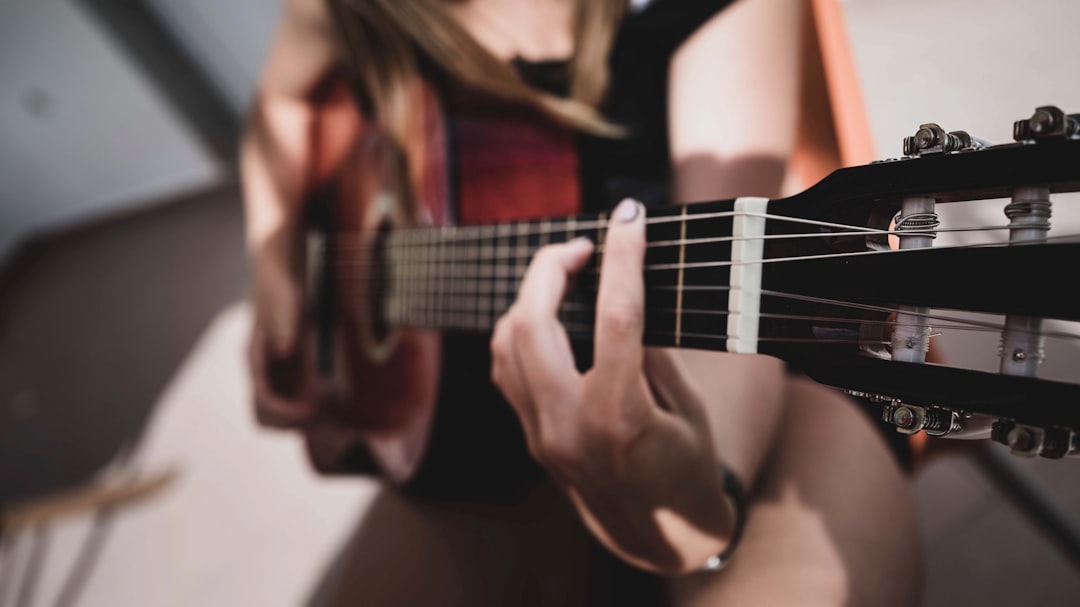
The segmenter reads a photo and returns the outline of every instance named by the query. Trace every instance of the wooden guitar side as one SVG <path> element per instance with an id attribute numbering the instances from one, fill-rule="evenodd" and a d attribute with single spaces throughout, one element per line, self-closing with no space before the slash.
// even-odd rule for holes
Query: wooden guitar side
<path id="1" fill-rule="evenodd" d="M 372 310 L 372 299 L 365 276 L 371 266 L 374 240 L 381 226 L 399 228 L 425 224 L 439 225 L 445 220 L 448 198 L 445 126 L 433 92 L 420 86 L 413 115 L 423 117 L 405 141 L 398 141 L 373 121 L 365 119 L 344 83 L 336 83 L 317 121 L 315 136 L 320 145 L 317 182 L 326 184 L 324 197 L 330 204 L 331 226 L 327 241 L 326 270 L 329 274 L 332 353 L 329 368 L 322 371 L 322 416 L 305 429 L 310 460 L 321 473 L 355 472 L 345 460 L 359 443 L 363 443 L 388 479 L 400 481 L 410 477 L 422 457 L 433 416 L 438 391 L 441 347 L 439 332 L 415 330 L 379 331 Z"/>

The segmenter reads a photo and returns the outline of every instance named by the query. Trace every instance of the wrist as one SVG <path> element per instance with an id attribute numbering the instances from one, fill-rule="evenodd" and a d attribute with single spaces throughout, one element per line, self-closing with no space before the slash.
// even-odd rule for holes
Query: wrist
<path id="1" fill-rule="evenodd" d="M 728 468 L 721 468 L 721 473 L 725 496 L 734 515 L 733 525 L 729 541 L 725 547 L 718 553 L 709 557 L 701 567 L 694 572 L 711 572 L 718 571 L 726 567 L 735 553 L 745 529 L 748 503 L 745 488 L 735 475 Z"/>

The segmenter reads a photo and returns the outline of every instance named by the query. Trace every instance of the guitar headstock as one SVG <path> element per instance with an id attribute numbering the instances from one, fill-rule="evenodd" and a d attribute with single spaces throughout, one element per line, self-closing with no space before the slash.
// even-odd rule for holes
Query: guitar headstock
<path id="1" fill-rule="evenodd" d="M 1080 116 L 1046 105 L 1013 124 L 1014 141 L 997 145 L 962 130 L 949 131 L 934 123 L 923 124 L 903 142 L 903 157 L 840 170 L 800 195 L 770 203 L 769 212 L 805 222 L 771 222 L 766 244 L 762 305 L 765 346 L 761 351 L 785 358 L 813 378 L 882 404 L 882 418 L 904 433 L 926 432 L 933 435 L 985 434 L 1009 446 L 1016 455 L 1055 457 L 1080 454 L 1080 367 L 1080 337 L 1080 303 L 1072 292 L 1073 268 L 1080 267 L 1080 236 L 1050 234 L 1052 197 L 1080 190 Z M 926 356 L 942 335 L 976 333 L 974 362 Z M 1047 340 L 1059 341 L 1071 369 L 1046 378 Z M 942 219 L 987 217 L 987 206 L 997 206 L 990 224 L 956 225 Z M 959 202 L 978 206 L 979 214 L 939 213 L 943 204 Z M 811 346 L 782 337 L 801 330 Z M 805 219 L 833 225 L 808 232 Z M 953 237 L 954 244 L 935 243 L 939 236 Z"/>

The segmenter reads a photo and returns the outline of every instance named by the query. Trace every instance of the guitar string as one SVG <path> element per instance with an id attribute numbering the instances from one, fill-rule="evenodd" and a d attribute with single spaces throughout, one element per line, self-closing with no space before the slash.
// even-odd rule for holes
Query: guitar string
<path id="1" fill-rule="evenodd" d="M 887 345 L 892 342 L 883 340 L 828 338 L 822 339 L 804 338 L 759 337 L 758 342 L 775 343 L 804 343 L 845 345 Z M 594 338 L 595 334 L 592 327 L 564 323 L 563 327 L 569 337 L 590 340 Z M 729 335 L 692 332 L 682 332 L 681 337 L 685 339 L 692 338 L 721 341 L 729 339 Z M 489 328 L 467 325 L 451 327 L 452 330 L 461 331 L 486 332 Z M 651 334 L 658 337 L 674 337 L 676 333 L 672 331 L 659 331 Z M 931 334 L 930 337 L 936 337 L 941 334 Z"/>
<path id="2" fill-rule="evenodd" d="M 768 234 L 761 236 L 728 236 L 706 237 L 652 241 L 646 243 L 646 248 L 659 248 L 686 245 L 716 243 L 758 239 L 769 240 L 812 238 L 824 238 L 849 235 L 933 236 L 940 233 L 951 232 L 977 232 L 1000 231 L 1011 229 L 1009 225 L 988 225 L 984 226 L 969 226 L 906 231 L 890 230 L 882 230 L 868 231 L 852 230 L 829 232 L 811 232 L 784 234 Z M 396 240 L 388 243 L 388 249 L 397 250 L 438 245 L 441 239 L 433 239 L 427 242 L 401 242 Z M 331 246 L 340 251 L 354 251 L 369 248 L 370 244 L 336 243 Z M 486 242 L 503 238 L 502 236 L 477 239 Z M 604 246 L 601 242 L 597 247 L 598 252 L 603 250 Z M 447 240 L 441 242 L 452 242 L 456 245 L 459 241 Z M 486 245 L 482 244 L 473 246 L 478 249 Z M 527 234 L 524 236 L 535 236 L 535 234 Z"/>
<path id="3" fill-rule="evenodd" d="M 525 237 L 570 231 L 570 225 L 574 233 L 607 229 L 607 220 L 574 221 L 560 219 L 556 220 L 538 220 L 536 224 L 523 222 L 466 226 L 448 226 L 428 228 L 410 228 L 392 232 L 393 245 L 402 247 L 429 246 L 433 240 L 456 244 L 467 241 L 482 241 L 506 236 Z M 767 235 L 772 237 L 791 238 L 845 234 L 888 235 L 932 235 L 943 232 L 993 231 L 1010 229 L 1008 225 L 971 226 L 908 230 L 891 230 L 772 214 L 741 211 L 731 211 L 682 216 L 646 218 L 646 224 L 667 223 L 679 221 L 691 222 L 718 218 L 755 217 L 784 222 L 840 229 L 844 232 L 819 232 L 791 235 Z M 341 248 L 350 248 L 361 246 L 349 241 L 366 239 L 366 234 L 358 232 L 336 233 L 334 246 Z M 674 246 L 682 244 L 685 240 L 673 240 L 660 246 Z M 733 240 L 755 237 L 732 237 L 721 237 Z"/>
<path id="4" fill-rule="evenodd" d="M 401 241 L 411 244 L 425 244 L 436 233 L 440 239 L 452 242 L 488 239 L 503 234 L 531 236 L 541 234 L 567 231 L 567 226 L 573 226 L 575 232 L 607 229 L 609 222 L 608 218 L 580 219 L 576 217 L 551 218 L 476 225 L 454 225 L 400 229 L 394 233 Z M 691 223 L 698 221 L 740 217 L 754 217 L 821 227 L 838 228 L 860 233 L 875 234 L 896 234 L 915 235 L 940 231 L 965 231 L 961 228 L 937 228 L 906 231 L 891 230 L 767 213 L 733 210 L 684 215 L 680 214 L 648 217 L 644 220 L 647 225 L 682 222 Z M 338 238 L 353 239 L 362 239 L 367 235 L 359 232 L 337 233 Z M 971 229 L 1008 229 L 1008 225 L 973 228 Z"/>
<path id="5" fill-rule="evenodd" d="M 470 313 L 453 310 L 440 310 L 431 314 L 432 318 L 438 317 L 444 321 L 438 323 L 408 322 L 400 323 L 406 327 L 424 328 L 426 327 L 447 330 L 469 330 L 487 333 L 491 331 L 494 323 Z M 780 343 L 851 344 L 891 344 L 889 340 L 859 338 L 799 337 L 783 337 L 771 335 L 757 337 L 759 342 Z M 731 336 L 724 332 L 706 333 L 699 331 L 682 331 L 646 329 L 643 336 L 681 337 L 685 338 L 694 337 L 716 339 L 726 339 Z M 594 324 L 576 323 L 561 317 L 559 321 L 568 334 L 580 337 L 593 337 L 596 329 Z M 987 332 L 991 330 L 981 327 L 969 327 L 946 325 L 936 325 L 927 328 L 928 332 L 927 337 L 938 337 L 947 333 L 968 331 L 977 332 Z M 828 319 L 839 324 L 869 325 L 910 326 L 882 321 L 869 321 L 861 319 L 852 319 L 841 321 L 837 319 Z M 1037 336 L 1059 339 L 1080 340 L 1080 335 L 1057 332 L 1029 331 Z"/>
<path id="6" fill-rule="evenodd" d="M 857 338 L 778 337 L 774 336 L 764 336 L 758 338 L 758 342 L 775 343 L 851 344 L 864 345 L 889 345 L 890 341 L 879 339 Z M 461 320 L 468 316 L 458 313 L 454 319 L 435 328 L 486 333 L 492 329 L 490 325 L 471 318 L 467 321 Z M 595 325 L 563 320 L 559 322 L 569 336 L 574 337 L 592 339 L 595 334 Z M 712 333 L 684 331 L 679 333 L 683 338 L 693 338 L 717 340 L 727 340 L 730 336 L 725 333 Z M 657 337 L 675 337 L 677 332 L 668 330 L 646 331 L 645 339 L 650 336 Z M 927 336 L 934 337 L 942 336 L 942 332 L 932 332 Z"/>
<path id="7" fill-rule="evenodd" d="M 430 322 L 440 328 L 458 328 L 465 327 L 491 330 L 496 319 L 489 313 L 467 308 L 445 307 L 437 309 L 415 309 L 390 316 L 394 318 L 404 319 L 411 318 L 414 324 L 430 324 L 417 322 L 419 318 L 428 318 L 449 319 L 444 322 Z M 787 319 L 802 319 L 840 325 L 895 327 L 900 326 L 917 327 L 921 325 L 891 321 L 879 321 L 848 317 L 823 317 L 787 315 Z M 934 324 L 926 329 L 938 331 L 932 335 L 940 335 L 941 331 L 961 332 L 999 333 L 1005 328 L 1003 324 L 995 327 L 988 327 L 978 323 L 971 323 L 972 326 L 957 324 Z M 1022 332 L 1040 337 L 1070 341 L 1080 341 L 1080 334 L 1058 331 L 1049 331 L 1041 330 L 1026 330 Z M 727 316 L 722 312 L 691 310 L 684 310 L 684 314 L 706 314 L 718 316 Z M 569 307 L 560 307 L 557 316 L 565 316 L 567 312 L 582 312 Z M 595 325 L 581 324 L 578 329 L 591 331 L 595 329 Z M 467 323 L 450 320 L 465 317 L 472 319 Z M 773 315 L 762 314 L 763 318 L 777 318 Z M 812 341 L 820 341 L 824 338 L 806 338 Z M 655 317 L 648 318 L 650 322 L 655 322 Z M 834 327 L 818 327 L 825 330 Z M 671 317 L 660 320 L 672 321 Z M 653 334 L 659 334 L 655 331 L 646 331 Z M 673 330 L 670 335 L 676 335 Z"/>
<path id="8" fill-rule="evenodd" d="M 495 230 L 495 243 L 478 244 L 463 252 L 459 247 L 453 247 L 453 256 L 448 259 L 444 256 L 424 257 L 424 264 L 442 266 L 476 259 L 497 260 L 503 256 L 505 251 L 515 250 L 520 254 L 523 249 L 526 255 L 531 255 L 532 243 L 522 241 L 522 237 L 544 232 L 561 231 L 555 221 L 542 223 L 537 231 L 527 223 L 505 224 L 500 233 L 499 225 L 459 228 L 444 228 L 451 232 L 451 238 L 431 239 L 431 230 L 423 240 L 401 243 L 396 249 L 422 248 L 426 256 L 434 245 L 439 246 L 456 244 L 464 240 L 485 240 L 483 236 L 470 234 L 469 231 L 481 231 L 485 228 Z M 772 216 L 778 219 L 831 227 L 846 227 L 847 232 L 816 233 L 781 235 L 768 235 L 763 238 L 797 238 L 831 236 L 850 234 L 898 234 L 898 230 L 882 230 L 779 216 Z M 769 259 L 753 263 L 771 263 L 809 259 L 842 257 L 846 256 L 898 252 L 912 252 L 908 250 L 882 250 Z M 457 282 L 448 284 L 450 293 L 457 294 L 462 278 L 467 281 L 463 290 L 471 292 L 480 290 L 480 283 L 469 281 L 473 278 L 485 278 L 483 269 L 478 269 L 473 277 L 467 269 L 463 275 L 450 275 L 450 279 Z M 712 238 L 653 242 L 648 245 L 664 246 L 705 244 L 740 239 L 740 237 L 714 237 Z M 646 270 L 670 270 L 688 267 L 712 267 L 735 265 L 730 262 L 699 262 L 691 266 L 680 264 L 655 264 L 645 267 Z M 904 231 L 905 235 L 925 234 L 937 231 L 979 231 L 1008 229 L 1010 226 L 981 226 L 973 227 L 946 228 L 934 230 Z M 521 261 L 514 259 L 514 272 L 500 272 L 498 267 L 491 271 L 494 277 L 499 278 L 499 274 L 505 274 L 509 277 L 520 277 L 524 272 Z M 1006 246 L 1024 243 L 1022 240 L 1010 243 L 994 243 L 941 247 L 937 249 L 970 248 L 981 246 Z M 580 231 L 594 225 L 601 229 L 606 223 L 602 219 L 591 222 L 577 222 L 575 231 Z M 691 220 L 737 215 L 734 211 L 694 216 Z M 653 218 L 653 223 L 684 220 L 681 216 Z M 375 263 L 367 262 L 368 266 L 395 263 L 393 260 Z M 499 246 L 498 240 L 506 240 L 509 246 Z M 516 246 L 509 244 L 511 237 L 517 240 Z M 982 330 L 1001 330 L 997 327 L 990 328 L 983 327 Z M 1053 239 L 1072 238 L 1072 236 L 1053 237 Z M 751 215 L 769 217 L 768 214 L 746 214 Z M 516 227 L 516 231 L 508 230 L 510 224 Z M 363 265 L 352 259 L 351 265 Z M 349 265 L 349 259 L 338 264 Z M 575 225 L 568 219 L 566 226 Z M 479 256 L 473 257 L 473 252 L 480 252 Z M 442 295 L 433 292 L 429 297 Z M 1044 242 L 1043 238 L 1030 242 Z M 597 247 L 598 252 L 602 251 L 603 245 Z M 847 305 L 847 302 L 836 302 L 840 305 Z M 959 322 L 969 322 L 961 318 Z"/>
<path id="9" fill-rule="evenodd" d="M 849 308 L 893 314 L 901 311 L 931 320 L 956 323 L 952 325 L 934 325 L 933 329 L 949 329 L 959 331 L 998 332 L 1006 329 L 1004 325 L 936 313 L 922 313 L 885 306 L 879 306 L 773 291 L 762 291 L 763 295 L 802 300 L 836 307 Z M 419 310 L 411 309 L 414 314 L 442 317 L 465 316 L 484 318 L 483 324 L 489 326 L 493 324 L 496 310 L 488 303 L 493 293 L 480 293 L 485 300 L 482 305 L 470 304 L 478 300 L 471 299 L 475 294 L 463 294 L 456 292 L 428 294 L 443 305 L 438 308 L 426 308 L 421 306 Z M 844 324 L 898 326 L 918 326 L 892 321 L 877 321 L 862 318 L 790 315 L 762 313 L 761 317 L 811 320 Z M 1080 340 L 1080 334 L 1061 331 L 1040 330 L 1026 332 L 1045 337 L 1073 340 Z M 574 309 L 591 313 L 595 312 L 595 305 L 565 300 L 559 307 L 559 314 Z M 684 308 L 682 314 L 726 316 L 727 311 Z M 660 309 L 652 313 L 652 318 L 656 318 L 656 314 L 673 313 L 675 309 Z M 727 287 L 700 287 L 696 290 L 727 290 Z M 652 291 L 661 290 L 675 285 L 660 285 L 646 290 Z M 409 312 L 404 312 L 399 316 L 407 316 Z M 674 317 L 662 318 L 660 320 L 670 320 Z M 464 302 L 462 306 L 454 304 Z M 694 290 L 692 286 L 686 290 Z"/>
<path id="10" fill-rule="evenodd" d="M 725 236 L 649 241 L 644 245 L 649 249 L 666 248 L 680 246 L 696 246 L 746 240 L 789 240 L 809 238 L 831 238 L 850 235 L 866 235 L 862 232 L 847 231 L 849 232 L 824 232 L 781 234 L 768 234 L 761 236 Z M 468 251 L 465 255 L 456 259 L 460 261 L 482 261 L 503 256 L 515 248 L 510 245 L 501 245 L 486 243 L 459 250 Z M 985 232 L 1007 230 L 1010 226 L 973 226 L 937 230 L 936 232 L 971 232 L 980 231 Z M 386 251 L 400 254 L 407 253 L 408 249 L 427 248 L 441 245 L 436 241 L 432 243 L 403 245 L 394 243 L 387 244 Z M 366 251 L 370 245 L 341 245 L 332 247 L 340 258 L 350 258 L 358 252 Z M 934 235 L 929 232 L 909 232 L 883 231 L 882 234 L 893 235 L 919 236 Z M 597 254 L 603 253 L 606 245 L 602 243 L 594 246 Z M 369 265 L 376 262 L 366 261 Z"/>
<path id="11" fill-rule="evenodd" d="M 451 259 L 445 265 L 450 269 L 457 269 L 458 273 L 439 274 L 438 278 L 443 290 L 448 293 L 432 292 L 427 295 L 437 297 L 450 293 L 470 293 L 489 292 L 494 295 L 513 294 L 517 289 L 517 285 L 508 283 L 509 279 L 520 280 L 526 269 L 522 259 L 516 259 L 513 266 L 499 265 L 494 268 L 477 268 L 470 272 L 470 266 L 455 265 Z M 425 266 L 425 273 L 420 275 L 408 274 L 404 277 L 398 277 L 397 283 L 419 283 L 423 286 L 430 281 L 430 266 Z M 900 311 L 894 308 L 886 308 L 818 298 L 817 303 L 829 303 L 892 313 Z M 685 290 L 706 289 L 727 289 L 727 287 L 707 285 L 684 285 Z M 676 285 L 650 285 L 651 288 L 668 289 L 678 289 Z M 488 281 L 478 281 L 477 278 L 496 278 L 499 284 L 493 285 Z M 902 251 L 883 251 L 883 253 L 906 252 Z M 1010 246 L 1005 244 L 992 246 Z"/>
<path id="12" fill-rule="evenodd" d="M 647 264 L 642 268 L 647 271 L 665 271 L 683 269 L 725 267 L 750 264 L 791 262 L 807 260 L 920 252 L 924 254 L 928 251 L 951 250 L 983 248 L 1001 248 L 1029 244 L 1041 244 L 1065 241 L 1080 241 L 1080 234 L 1069 234 L 1036 238 L 984 243 L 972 243 L 916 249 L 890 249 L 840 252 L 820 254 L 770 258 L 754 261 L 736 262 L 726 261 Z M 457 251 L 469 251 L 452 257 L 438 256 L 425 261 L 430 264 L 459 264 L 464 261 L 486 262 L 497 261 L 505 257 L 505 252 L 520 248 L 515 246 L 495 247 L 485 247 L 481 246 Z M 396 263 L 391 260 L 374 261 L 346 256 L 340 256 L 332 262 L 338 266 L 377 266 L 384 267 Z M 531 257 L 539 247 L 527 245 L 529 252 L 525 254 Z M 775 236 L 784 237 L 788 235 L 765 235 L 757 238 L 770 241 Z M 815 234 L 799 235 L 799 237 L 813 237 L 821 235 Z M 476 256 L 471 255 L 475 251 L 480 251 Z M 919 235 L 914 232 L 906 235 Z M 691 242 L 690 246 L 697 246 Z"/>

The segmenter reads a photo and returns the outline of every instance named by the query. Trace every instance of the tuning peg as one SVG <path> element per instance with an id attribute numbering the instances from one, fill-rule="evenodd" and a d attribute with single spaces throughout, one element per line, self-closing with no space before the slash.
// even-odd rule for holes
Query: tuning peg
<path id="1" fill-rule="evenodd" d="M 1058 459 L 1080 453 L 1080 437 L 1075 433 L 1067 429 L 1052 427 L 1044 428 L 1016 423 L 1011 420 L 1001 419 L 994 423 L 991 435 L 992 440 L 1008 446 L 1012 454 L 1024 457 L 1033 457 L 1037 455 L 1045 458 Z"/>
<path id="2" fill-rule="evenodd" d="M 936 123 L 928 123 L 920 126 L 915 135 L 904 138 L 903 147 L 904 156 L 915 157 L 936 154 L 982 149 L 990 145 L 988 141 L 972 136 L 965 131 L 957 131 L 947 132 Z"/>
<path id="3" fill-rule="evenodd" d="M 898 432 L 904 434 L 914 434 L 920 431 L 925 431 L 930 436 L 941 436 L 961 431 L 965 428 L 960 413 L 948 409 L 936 407 L 922 407 L 894 401 L 882 407 L 882 419 L 895 426 Z"/>
<path id="4" fill-rule="evenodd" d="M 1055 106 L 1043 106 L 1036 109 L 1030 118 L 1014 122 L 1013 132 L 1014 140 L 1020 142 L 1041 140 L 1062 137 L 1066 138 L 1080 136 L 1080 114 L 1074 114 L 1066 115 L 1063 110 Z"/>

